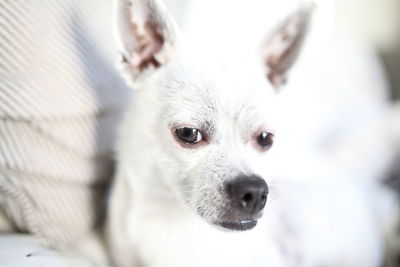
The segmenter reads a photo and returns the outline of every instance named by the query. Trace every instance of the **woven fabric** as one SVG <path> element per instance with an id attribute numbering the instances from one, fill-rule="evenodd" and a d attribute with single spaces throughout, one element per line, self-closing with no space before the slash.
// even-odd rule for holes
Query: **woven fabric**
<path id="1" fill-rule="evenodd" d="M 114 63 L 117 53 L 112 32 L 112 0 L 0 0 L 0 209 L 8 215 L 19 230 L 30 232 L 57 244 L 69 243 L 88 231 L 97 223 L 100 212 L 104 188 L 112 174 L 112 152 L 117 124 L 129 93 L 114 67 Z"/>

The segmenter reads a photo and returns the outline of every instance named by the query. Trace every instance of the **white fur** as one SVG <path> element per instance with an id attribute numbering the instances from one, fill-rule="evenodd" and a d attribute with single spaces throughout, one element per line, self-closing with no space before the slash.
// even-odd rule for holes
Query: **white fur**
<path id="1" fill-rule="evenodd" d="M 242 266 L 246 263 L 255 262 L 251 266 L 260 266 L 256 262 L 273 261 L 280 258 L 273 255 L 278 253 L 273 241 L 270 245 L 264 245 L 270 239 L 265 229 L 258 227 L 254 231 L 239 233 L 227 233 L 207 224 L 193 211 L 200 202 L 207 206 L 207 217 L 210 221 L 217 215 L 219 207 L 211 204 L 215 202 L 224 202 L 214 189 L 223 181 L 231 179 L 239 173 L 257 173 L 256 167 L 262 165 L 263 158 L 249 140 L 246 144 L 241 139 L 249 139 L 261 124 L 272 128 L 272 120 L 268 120 L 268 114 L 274 114 L 272 101 L 275 97 L 271 87 L 268 91 L 267 80 L 254 78 L 254 85 L 244 93 L 240 89 L 243 82 L 227 78 L 222 82 L 205 79 L 202 71 L 190 70 L 188 64 L 175 62 L 154 74 L 152 79 L 135 94 L 135 103 L 128 112 L 122 129 L 118 157 L 118 172 L 111 205 L 111 224 L 125 224 L 111 227 L 113 241 L 122 243 L 124 253 L 114 252 L 120 266 L 132 266 L 131 260 L 125 261 L 132 252 L 139 253 L 146 266 Z M 217 142 L 195 150 L 181 148 L 173 138 L 170 131 L 170 124 L 181 123 L 195 124 L 209 118 L 218 123 Z M 210 192 L 209 196 L 203 199 L 202 192 Z M 251 244 L 251 248 L 242 249 L 241 245 Z M 227 77 L 222 70 L 218 77 Z M 259 106 L 248 105 L 259 101 Z M 257 86 L 257 79 L 262 84 L 261 88 Z M 187 194 L 189 199 L 183 199 Z"/>
<path id="2" fill-rule="evenodd" d="M 108 220 L 108 235 L 113 261 L 119 267 L 204 267 L 266 266 L 343 267 L 377 267 L 382 257 L 382 226 L 376 226 L 372 206 L 366 203 L 371 195 L 376 198 L 378 190 L 370 190 L 374 183 L 360 187 L 347 179 L 353 174 L 349 169 L 336 171 L 328 159 L 307 156 L 290 149 L 279 149 L 263 152 L 256 150 L 253 137 L 260 128 L 275 133 L 279 99 L 275 88 L 281 79 L 268 82 L 266 75 L 271 69 L 261 63 L 269 57 L 277 54 L 260 55 L 257 51 L 245 61 L 229 67 L 221 65 L 216 59 L 196 57 L 197 51 L 184 50 L 180 47 L 179 33 L 160 2 L 153 0 L 121 0 L 117 14 L 122 53 L 124 57 L 123 70 L 136 89 L 133 102 L 122 125 L 117 153 L 118 168 L 112 192 Z M 270 187 L 272 201 L 268 201 L 264 216 L 253 230 L 242 232 L 224 231 L 211 224 L 219 219 L 226 204 L 226 197 L 220 188 L 239 174 L 256 174 L 264 178 Z M 211 137 L 208 144 L 189 149 L 181 146 L 173 136 L 173 129 L 177 124 L 196 128 L 209 127 Z M 144 69 L 137 68 L 143 61 L 137 38 L 143 38 L 151 51 L 153 58 L 160 66 L 150 64 Z M 274 34 L 273 49 L 264 46 L 264 52 L 283 54 L 290 45 L 284 43 L 279 49 L 282 27 Z M 144 27 L 133 33 L 128 23 L 144 26 L 148 21 L 151 32 L 156 31 L 163 36 L 163 42 L 154 44 Z M 294 27 L 293 20 L 290 24 L 289 40 L 293 40 L 301 29 Z M 320 176 L 330 176 L 329 182 L 316 182 Z M 122 8 L 129 2 L 139 10 Z M 284 198 L 279 197 L 279 189 L 289 196 Z M 279 131 L 276 146 L 286 141 L 279 139 Z M 273 74 L 286 76 L 286 68 L 284 73 L 279 71 Z M 126 12 L 135 18 L 127 21 Z M 298 181 L 311 181 L 300 185 Z M 344 231 L 336 232 L 335 227 Z"/>

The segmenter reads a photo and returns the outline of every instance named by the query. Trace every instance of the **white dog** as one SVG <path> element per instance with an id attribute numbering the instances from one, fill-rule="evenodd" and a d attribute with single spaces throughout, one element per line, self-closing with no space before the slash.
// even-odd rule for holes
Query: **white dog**
<path id="1" fill-rule="evenodd" d="M 254 228 L 262 215 L 268 193 L 268 151 L 274 142 L 274 101 L 277 89 L 284 82 L 287 71 L 295 61 L 308 27 L 312 6 L 301 7 L 277 28 L 251 59 L 238 66 L 228 69 L 215 63 L 213 58 L 199 58 L 181 48 L 178 29 L 161 2 L 154 0 L 120 0 L 118 7 L 118 29 L 123 55 L 124 73 L 137 90 L 134 103 L 128 112 L 122 129 L 118 152 L 118 170 L 111 201 L 109 228 L 110 241 L 115 263 L 119 266 L 177 267 L 182 266 L 264 266 L 266 262 L 275 267 L 280 266 L 279 259 L 274 253 L 278 253 L 265 227 L 258 226 L 252 231 L 242 231 Z"/>
<path id="2" fill-rule="evenodd" d="M 313 8 L 311 4 L 302 6 L 285 20 L 248 59 L 228 68 L 198 51 L 190 52 L 184 47 L 177 27 L 161 2 L 154 0 L 118 0 L 118 31 L 123 56 L 122 63 L 124 76 L 136 90 L 134 102 L 127 114 L 122 128 L 118 150 L 118 165 L 116 178 L 112 193 L 108 224 L 108 235 L 113 261 L 119 267 L 203 267 L 268 266 L 272 267 L 289 266 L 298 255 L 295 247 L 288 247 L 277 227 L 277 214 L 268 213 L 261 219 L 269 191 L 269 172 L 272 161 L 270 150 L 275 139 L 276 101 L 278 88 L 285 82 L 287 73 L 297 57 L 307 32 Z M 306 266 L 320 266 L 310 262 Z"/>

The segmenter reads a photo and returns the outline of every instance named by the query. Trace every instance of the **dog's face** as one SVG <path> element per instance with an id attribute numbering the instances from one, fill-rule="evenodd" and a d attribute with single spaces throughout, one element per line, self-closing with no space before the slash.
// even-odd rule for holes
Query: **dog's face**
<path id="1" fill-rule="evenodd" d="M 214 225 L 233 230 L 245 230 L 253 228 L 262 214 L 268 195 L 267 177 L 263 177 L 269 151 L 273 145 L 275 136 L 274 123 L 276 90 L 285 79 L 286 72 L 292 66 L 305 35 L 311 11 L 311 6 L 301 8 L 287 19 L 268 39 L 257 60 L 252 59 L 233 68 L 222 68 L 208 60 L 204 64 L 178 49 L 178 34 L 175 24 L 167 14 L 163 5 L 155 0 L 121 0 L 118 7 L 119 32 L 123 51 L 123 65 L 125 74 L 141 91 L 141 101 L 148 101 L 148 108 L 152 114 L 154 129 L 148 129 L 155 149 L 161 154 L 156 167 L 163 172 L 163 177 L 189 207 L 207 221 Z"/>
<path id="2" fill-rule="evenodd" d="M 274 141 L 273 108 L 275 94 L 271 87 L 269 91 L 266 80 L 261 74 L 259 81 L 263 86 L 257 86 L 257 82 L 253 80 L 252 88 L 241 79 L 236 78 L 241 71 L 237 70 L 220 70 L 206 71 L 201 67 L 193 68 L 191 63 L 173 63 L 173 66 L 167 66 L 163 71 L 163 86 L 158 87 L 160 103 L 158 114 L 159 118 L 157 124 L 162 125 L 163 137 L 157 141 L 163 152 L 165 159 L 162 168 L 169 169 L 168 179 L 173 182 L 173 186 L 191 208 L 211 223 L 230 229 L 243 230 L 253 227 L 260 216 L 267 199 L 268 187 L 260 169 Z"/>

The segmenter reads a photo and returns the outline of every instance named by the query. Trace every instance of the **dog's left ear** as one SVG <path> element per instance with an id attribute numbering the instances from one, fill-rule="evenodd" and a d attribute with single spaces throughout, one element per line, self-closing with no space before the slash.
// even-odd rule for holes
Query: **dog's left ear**
<path id="1" fill-rule="evenodd" d="M 312 1 L 307 3 L 304 3 L 292 14 L 272 32 L 262 46 L 262 54 L 266 71 L 266 76 L 273 86 L 277 89 L 286 82 L 286 77 L 288 72 L 295 62 L 298 56 L 309 28 L 311 18 L 315 5 Z"/>
<path id="2" fill-rule="evenodd" d="M 122 66 L 129 82 L 134 82 L 164 65 L 172 58 L 176 51 L 179 32 L 174 20 L 169 14 L 165 6 L 161 0 L 117 0 L 117 30 L 118 38 L 122 52 Z"/>

